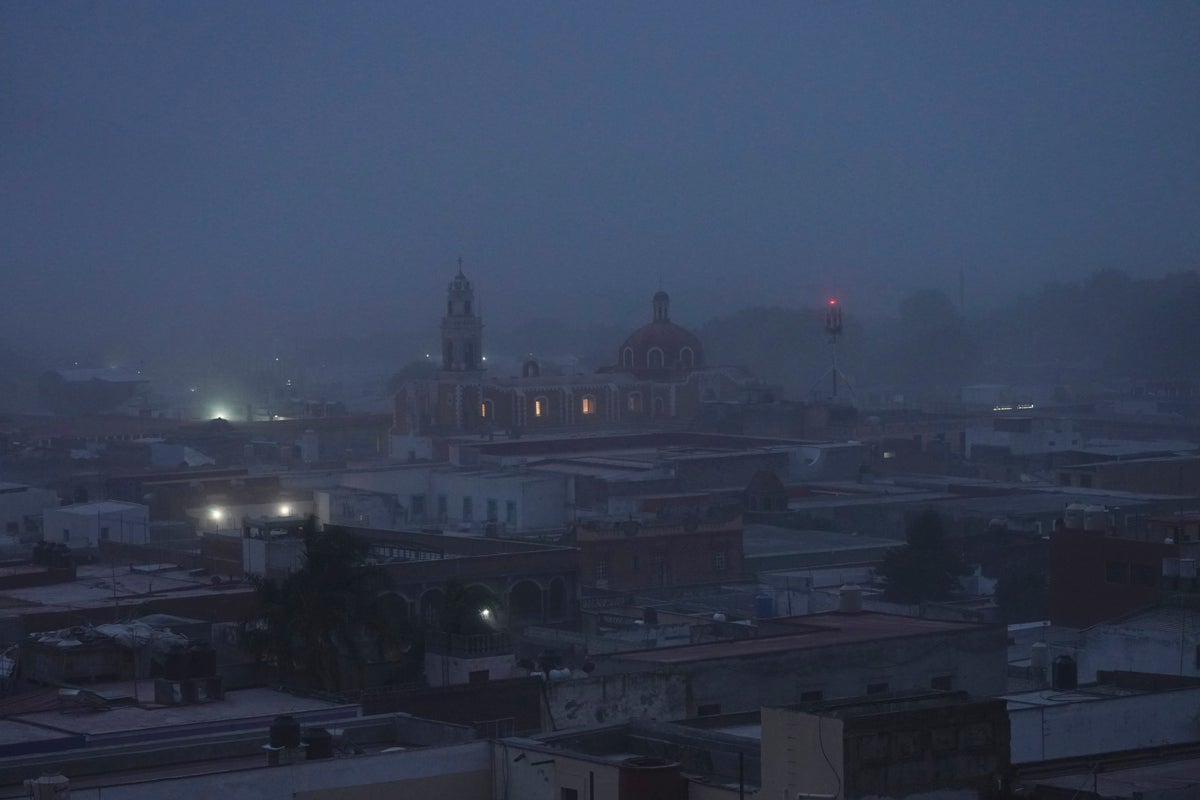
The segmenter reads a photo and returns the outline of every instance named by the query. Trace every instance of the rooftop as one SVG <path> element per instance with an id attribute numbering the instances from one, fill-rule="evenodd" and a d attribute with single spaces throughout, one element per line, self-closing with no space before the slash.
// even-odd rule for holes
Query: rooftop
<path id="1" fill-rule="evenodd" d="M 60 507 L 54 510 L 60 513 L 66 513 L 84 516 L 92 516 L 104 514 L 120 513 L 128 511 L 148 511 L 147 506 L 119 501 L 101 501 Z"/>
<path id="2" fill-rule="evenodd" d="M 850 614 L 832 612 L 771 620 L 772 624 L 791 626 L 797 630 L 793 633 L 728 642 L 672 647 L 622 653 L 617 658 L 621 660 L 665 665 L 696 663 L 713 660 L 760 656 L 792 651 L 849 645 L 888 639 L 982 630 L 988 626 L 971 623 L 952 622 L 864 611 Z"/>

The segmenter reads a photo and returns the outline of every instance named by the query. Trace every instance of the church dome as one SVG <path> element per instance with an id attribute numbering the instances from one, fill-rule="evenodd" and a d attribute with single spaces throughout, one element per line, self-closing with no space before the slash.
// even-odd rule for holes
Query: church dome
<path id="1" fill-rule="evenodd" d="M 669 320 L 669 294 L 660 290 L 654 295 L 652 303 L 654 312 L 652 321 L 636 330 L 623 342 L 618 351 L 617 370 L 647 375 L 662 375 L 674 372 L 685 372 L 704 365 L 703 350 L 699 339 L 693 333 Z"/>

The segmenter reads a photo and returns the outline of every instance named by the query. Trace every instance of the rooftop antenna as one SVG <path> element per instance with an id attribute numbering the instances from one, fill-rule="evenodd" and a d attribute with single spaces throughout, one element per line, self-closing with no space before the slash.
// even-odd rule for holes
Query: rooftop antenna
<path id="1" fill-rule="evenodd" d="M 825 322 L 824 329 L 831 347 L 831 366 L 813 386 L 813 390 L 828 377 L 831 379 L 832 394 L 830 399 L 837 401 L 839 386 L 839 376 L 853 398 L 853 388 L 847 376 L 840 370 L 837 360 L 837 342 L 843 331 L 843 324 L 842 309 L 835 298 L 830 298 L 826 307 Z"/>

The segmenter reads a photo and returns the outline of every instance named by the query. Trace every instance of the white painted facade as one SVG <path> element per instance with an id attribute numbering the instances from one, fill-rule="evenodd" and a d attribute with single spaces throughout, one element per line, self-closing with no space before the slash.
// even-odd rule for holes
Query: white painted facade
<path id="1" fill-rule="evenodd" d="M 1016 764 L 1066 758 L 1076 758 L 1121 751 L 1193 743 L 1200 737 L 1200 724 L 1196 710 L 1200 705 L 1200 687 L 1160 692 L 1106 696 L 1084 686 L 1077 691 L 1044 690 L 1003 696 L 1008 702 L 1011 738 L 1011 761 Z"/>
<path id="2" fill-rule="evenodd" d="M 149 542 L 149 508 L 143 505 L 114 501 L 99 502 L 65 506 L 46 510 L 43 519 L 43 541 L 64 544 L 71 549 L 97 548 L 100 542 L 105 540 L 133 544 L 145 544 Z"/>

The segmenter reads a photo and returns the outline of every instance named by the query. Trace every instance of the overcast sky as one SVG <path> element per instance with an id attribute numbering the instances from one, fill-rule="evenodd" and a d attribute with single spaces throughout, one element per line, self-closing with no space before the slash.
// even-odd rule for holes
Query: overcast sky
<path id="1" fill-rule="evenodd" d="M 835 291 L 852 308 L 889 309 L 911 287 L 936 286 L 957 296 L 959 268 L 965 269 L 968 305 L 991 303 L 1048 279 L 1075 280 L 1106 266 L 1149 277 L 1200 266 L 1200 6 L 1193 2 L 568 3 L 7 2 L 0 5 L 0 334 L 149 342 L 202 341 L 215 330 L 291 332 L 302 325 L 344 333 L 436 325 L 446 284 L 461 254 L 490 326 L 530 313 L 648 320 L 650 296 L 660 283 L 673 294 L 675 316 L 690 324 L 750 304 L 808 305 Z"/>

